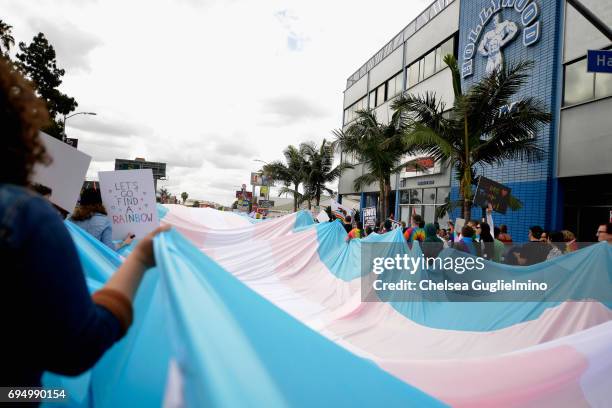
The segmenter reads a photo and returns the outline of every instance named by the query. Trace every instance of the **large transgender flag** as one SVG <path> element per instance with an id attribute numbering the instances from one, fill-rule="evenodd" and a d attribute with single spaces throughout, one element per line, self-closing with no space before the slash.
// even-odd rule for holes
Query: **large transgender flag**
<path id="1" fill-rule="evenodd" d="M 361 303 L 360 246 L 365 242 L 384 242 L 406 246 L 399 230 L 345 243 L 345 229 L 337 222 L 314 225 L 310 214 L 302 212 L 254 224 L 242 216 L 205 209 L 168 206 L 159 208 L 162 221 L 175 227 L 155 240 L 156 268 L 148 272 L 135 302 L 135 322 L 125 338 L 112 348 L 91 371 L 75 379 L 46 374 L 45 385 L 67 387 L 72 406 L 115 407 L 184 406 L 242 407 L 435 406 L 497 407 L 502 406 L 610 406 L 612 402 L 612 310 L 599 302 L 510 302 L 454 303 L 447 302 Z M 79 251 L 91 290 L 101 287 L 123 259 L 71 223 L 66 222 Z M 580 270 L 597 270 L 612 278 L 612 246 L 602 243 L 520 271 L 535 277 L 553 267 L 576 271 L 571 283 L 580 285 Z"/>

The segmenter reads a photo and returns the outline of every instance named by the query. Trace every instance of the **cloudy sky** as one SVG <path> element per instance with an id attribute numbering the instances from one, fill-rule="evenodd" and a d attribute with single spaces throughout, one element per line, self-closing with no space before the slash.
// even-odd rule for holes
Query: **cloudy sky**
<path id="1" fill-rule="evenodd" d="M 98 116 L 79 115 L 68 120 L 67 135 L 79 139 L 79 149 L 94 157 L 87 178 L 96 179 L 98 170 L 112 170 L 115 158 L 143 157 L 148 160 L 168 162 L 168 180 L 162 183 L 173 193 L 189 192 L 190 197 L 230 204 L 236 188 L 248 181 L 249 173 L 261 167 L 254 159 L 269 161 L 281 158 L 283 147 L 311 140 L 319 143 L 341 125 L 343 92 L 347 78 L 429 4 L 431 0 L 306 0 L 298 1 L 268 0 L 2 0 L 0 18 L 12 26 L 16 41 L 29 41 L 41 30 L 56 49 L 59 66 L 66 70 L 62 90 L 77 99 L 80 111 L 94 111 Z"/>

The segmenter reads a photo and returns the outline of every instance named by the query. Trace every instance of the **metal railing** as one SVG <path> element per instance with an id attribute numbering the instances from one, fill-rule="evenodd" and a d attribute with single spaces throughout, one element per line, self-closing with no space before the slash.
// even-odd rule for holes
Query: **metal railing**
<path id="1" fill-rule="evenodd" d="M 429 6 L 418 16 L 413 20 L 401 31 L 353 74 L 347 80 L 346 90 L 355 83 L 385 58 L 405 43 L 404 42 L 418 31 L 455 0 L 436 0 Z"/>

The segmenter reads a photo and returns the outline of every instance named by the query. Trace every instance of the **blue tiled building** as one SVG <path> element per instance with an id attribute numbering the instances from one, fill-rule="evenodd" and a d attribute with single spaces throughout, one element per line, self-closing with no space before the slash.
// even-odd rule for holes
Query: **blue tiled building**
<path id="1" fill-rule="evenodd" d="M 534 163 L 509 162 L 501 166 L 478 168 L 478 174 L 506 185 L 523 204 L 522 209 L 494 215 L 496 225 L 506 224 L 517 240 L 526 240 L 529 226 L 540 225 L 547 229 L 570 229 L 577 233 L 581 240 L 592 240 L 598 222 L 607 222 L 612 215 L 612 75 L 587 73 L 585 57 L 588 49 L 604 49 L 612 44 L 575 10 L 563 0 L 438 0 L 427 8 L 348 79 L 344 97 L 344 127 L 351 123 L 355 110 L 372 108 L 383 123 L 391 117 L 390 103 L 402 93 L 422 94 L 427 91 L 433 92 L 450 107 L 454 99 L 450 72 L 441 62 L 441 56 L 454 51 L 460 65 L 463 90 L 467 89 L 486 74 L 487 67 L 530 60 L 534 65 L 527 83 L 516 96 L 517 100 L 530 97 L 540 100 L 553 115 L 552 123 L 542 128 L 535 137 L 545 153 L 543 160 Z M 406 222 L 414 212 L 422 214 L 428 222 L 435 221 L 435 208 L 449 198 L 457 200 L 458 186 L 451 169 L 433 163 L 429 171 L 422 173 L 403 171 L 392 180 L 392 187 L 396 191 L 391 210 Z M 354 162 L 356 168 L 345 173 L 339 182 L 339 194 L 344 195 L 361 195 L 362 206 L 376 205 L 378 186 L 370 186 L 362 191 L 353 191 L 352 180 L 367 171 L 357 158 L 343 156 L 343 160 Z M 612 25 L 612 9 L 606 0 L 590 0 L 583 2 L 606 23 Z M 480 218 L 482 210 L 474 209 L 471 217 Z M 456 219 L 461 211 L 457 209 L 449 216 Z M 444 224 L 446 217 L 437 221 Z"/>

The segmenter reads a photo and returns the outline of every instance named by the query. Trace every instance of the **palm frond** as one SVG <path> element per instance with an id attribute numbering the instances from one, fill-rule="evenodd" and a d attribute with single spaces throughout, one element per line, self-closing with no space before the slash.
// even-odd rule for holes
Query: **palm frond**
<path id="1" fill-rule="evenodd" d="M 460 72 L 456 58 L 452 54 L 448 54 L 443 57 L 443 62 L 450 68 L 453 81 L 453 87 L 455 99 L 456 98 L 462 97 L 461 80 Z"/>
<path id="2" fill-rule="evenodd" d="M 442 218 L 447 214 L 451 213 L 454 209 L 462 207 L 463 203 L 461 200 L 446 200 L 444 204 L 441 205 L 436 207 L 435 214 L 436 218 Z"/>
<path id="3" fill-rule="evenodd" d="M 379 181 L 378 177 L 371 173 L 367 173 L 357 177 L 354 181 L 354 188 L 356 191 L 360 191 L 367 186 L 368 186 Z"/>
<path id="4" fill-rule="evenodd" d="M 456 100 L 455 107 L 456 112 L 459 116 L 468 118 L 469 129 L 472 134 L 481 134 L 486 133 L 488 127 L 495 122 L 502 108 L 510 103 L 511 99 L 520 89 L 526 82 L 528 78 L 528 71 L 534 63 L 527 61 L 515 64 L 511 64 L 508 68 L 495 71 L 485 77 L 471 88 L 468 91 L 464 96 Z"/>
<path id="5" fill-rule="evenodd" d="M 302 195 L 299 191 L 296 191 L 296 190 L 286 186 L 281 188 L 280 188 L 278 193 L 278 197 L 280 197 L 284 195 L 298 198 L 298 202 L 301 199 Z"/>
<path id="6" fill-rule="evenodd" d="M 517 103 L 514 109 L 500 114 L 487 130 L 488 139 L 475 148 L 472 153 L 474 160 L 481 161 L 488 164 L 502 164 L 507 160 L 525 160 L 531 162 L 538 161 L 543 158 L 544 151 L 534 136 L 541 127 L 551 121 L 551 115 L 547 112 L 542 104 L 531 98 L 527 98 Z"/>
<path id="7" fill-rule="evenodd" d="M 416 123 L 411 131 L 404 136 L 404 142 L 408 145 L 413 146 L 414 149 L 432 157 L 436 160 L 444 161 L 454 156 L 455 151 L 454 146 L 450 143 L 448 139 L 438 133 L 433 129 L 419 123 Z"/>

